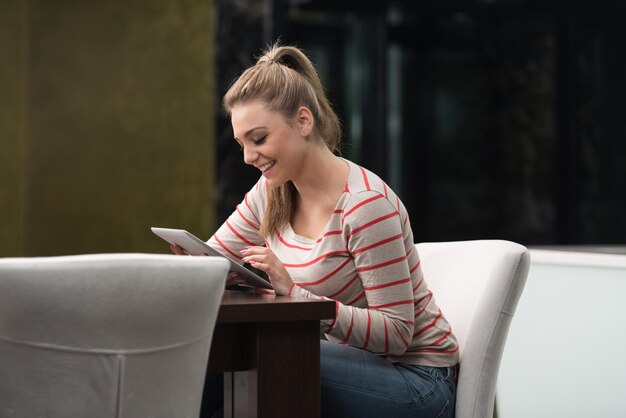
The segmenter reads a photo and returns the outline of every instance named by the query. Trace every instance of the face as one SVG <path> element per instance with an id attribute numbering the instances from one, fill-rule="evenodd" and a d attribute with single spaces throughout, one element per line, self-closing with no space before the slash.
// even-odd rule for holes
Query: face
<path id="1" fill-rule="evenodd" d="M 245 163 L 254 166 L 259 169 L 266 178 L 270 187 L 276 187 L 290 180 L 294 181 L 300 173 L 304 165 L 308 147 L 308 142 L 304 136 L 309 132 L 307 123 L 298 115 L 294 116 L 293 120 L 287 120 L 281 113 L 269 110 L 263 101 L 251 101 L 235 105 L 231 110 L 231 121 L 235 139 L 242 148 Z"/>

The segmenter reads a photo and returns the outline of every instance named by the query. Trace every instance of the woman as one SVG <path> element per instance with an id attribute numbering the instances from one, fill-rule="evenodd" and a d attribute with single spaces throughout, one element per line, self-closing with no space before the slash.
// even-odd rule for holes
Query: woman
<path id="1" fill-rule="evenodd" d="M 453 417 L 456 385 L 453 367 L 458 363 L 458 344 L 424 280 L 407 213 L 397 195 L 375 174 L 336 155 L 340 135 L 340 124 L 328 101 L 316 71 L 307 57 L 298 48 L 273 46 L 235 81 L 224 97 L 223 105 L 230 115 L 235 139 L 242 148 L 244 163 L 257 167 L 262 175 L 230 217 L 209 240 L 210 245 L 267 273 L 277 294 L 336 300 L 336 319 L 322 323 L 321 359 L 322 413 L 323 417 Z"/>

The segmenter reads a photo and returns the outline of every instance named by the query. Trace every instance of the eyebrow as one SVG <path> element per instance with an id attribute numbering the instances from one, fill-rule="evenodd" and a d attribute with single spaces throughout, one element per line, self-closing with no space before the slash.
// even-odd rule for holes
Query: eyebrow
<path id="1" fill-rule="evenodd" d="M 248 137 L 251 133 L 258 129 L 266 129 L 266 127 L 264 126 L 258 126 L 250 129 L 244 133 L 244 137 Z M 235 137 L 233 138 L 238 141 L 239 141 L 239 138 Z"/>

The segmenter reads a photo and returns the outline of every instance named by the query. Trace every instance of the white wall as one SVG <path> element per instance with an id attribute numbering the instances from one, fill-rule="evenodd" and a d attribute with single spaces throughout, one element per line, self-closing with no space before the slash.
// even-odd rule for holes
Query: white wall
<path id="1" fill-rule="evenodd" d="M 539 250 L 531 250 L 531 265 L 527 282 L 510 329 L 501 365 L 497 389 L 497 410 L 499 418 L 596 418 L 626 418 L 626 255 L 614 255 Z"/>

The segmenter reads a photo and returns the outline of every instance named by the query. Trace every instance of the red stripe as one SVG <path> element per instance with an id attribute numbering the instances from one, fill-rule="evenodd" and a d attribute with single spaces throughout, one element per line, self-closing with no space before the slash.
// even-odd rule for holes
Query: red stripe
<path id="1" fill-rule="evenodd" d="M 444 340 L 448 338 L 448 337 L 451 333 L 451 326 L 448 331 L 441 337 L 435 341 L 428 345 L 434 346 L 438 345 L 440 343 Z"/>
<path id="2" fill-rule="evenodd" d="M 435 325 L 439 320 L 442 316 L 442 312 L 440 309 L 437 317 L 435 317 L 431 323 L 425 327 L 421 329 L 413 334 L 413 337 L 415 337 L 423 333 L 429 329 L 435 326 Z"/>
<path id="3" fill-rule="evenodd" d="M 241 240 L 247 244 L 254 246 L 258 245 L 248 240 L 236 231 L 235 229 L 227 220 L 226 223 L 226 224 L 231 231 Z"/>
<path id="4" fill-rule="evenodd" d="M 384 192 L 386 198 L 388 199 L 388 193 L 387 186 L 385 182 L 383 182 Z"/>
<path id="5" fill-rule="evenodd" d="M 218 235 L 214 235 L 214 237 L 219 244 L 222 248 L 233 256 L 239 259 L 241 259 L 243 258 L 239 255 L 238 255 L 229 249 L 217 236 Z"/>
<path id="6" fill-rule="evenodd" d="M 242 205 L 237 205 L 236 209 L 241 218 L 252 227 L 257 230 L 259 229 L 259 226 L 254 224 L 245 217 L 240 209 L 240 206 Z"/>
<path id="7" fill-rule="evenodd" d="M 373 201 L 383 198 L 383 195 L 377 194 L 378 195 L 369 198 L 360 202 L 350 209 L 349 211 L 344 214 L 343 218 L 345 221 L 345 218 L 351 214 L 356 210 L 361 207 Z"/>
<path id="8" fill-rule="evenodd" d="M 309 248 L 301 247 L 296 245 L 290 244 L 283 239 L 283 238 L 277 230 L 276 232 L 277 236 L 280 242 L 284 245 L 289 248 L 297 249 L 302 250 L 309 251 L 313 248 Z"/>
<path id="9" fill-rule="evenodd" d="M 363 347 L 365 349 L 366 349 L 369 343 L 370 334 L 371 324 L 371 319 L 370 312 L 368 309 L 367 313 L 368 317 L 367 318 L 367 326 L 365 340 Z"/>
<path id="10" fill-rule="evenodd" d="M 418 259 L 418 261 L 416 265 L 412 268 L 410 270 L 411 275 L 420 265 L 421 264 L 421 260 Z"/>
<path id="11" fill-rule="evenodd" d="M 403 224 L 403 226 L 406 226 L 407 223 L 409 218 L 408 217 L 408 213 L 405 217 Z"/>
<path id="12" fill-rule="evenodd" d="M 333 212 L 333 214 L 340 214 L 344 212 L 344 210 L 342 209 L 335 209 Z"/>
<path id="13" fill-rule="evenodd" d="M 362 167 L 359 167 L 362 173 L 365 184 L 368 191 L 371 190 L 370 185 L 368 180 L 367 175 L 365 171 Z"/>
<path id="14" fill-rule="evenodd" d="M 400 300 L 402 301 L 398 301 L 390 303 L 379 305 L 369 305 L 370 309 L 380 309 L 394 306 L 408 304 L 412 304 L 414 300 Z"/>
<path id="15" fill-rule="evenodd" d="M 293 268 L 300 268 L 309 266 L 318 262 L 324 259 L 333 255 L 344 255 L 348 253 L 348 251 L 344 250 L 339 250 L 337 251 L 332 251 L 322 255 L 306 263 L 298 264 L 282 264 L 286 267 Z"/>
<path id="16" fill-rule="evenodd" d="M 400 210 L 400 203 L 399 198 L 396 194 L 396 207 L 399 212 Z"/>
<path id="17" fill-rule="evenodd" d="M 424 281 L 424 280 L 423 276 L 422 278 L 417 284 L 414 288 L 413 286 L 413 293 L 417 292 L 416 291 L 421 285 Z"/>
<path id="18" fill-rule="evenodd" d="M 458 345 L 456 348 L 449 350 L 424 349 L 419 349 L 408 352 L 407 350 L 406 354 L 413 355 L 418 355 L 423 353 L 440 354 L 449 354 L 456 353 L 459 349 Z"/>
<path id="19" fill-rule="evenodd" d="M 353 255 L 376 247 L 393 241 L 399 239 L 397 238 L 402 238 L 402 234 L 401 233 L 385 239 L 377 242 L 368 246 L 352 251 Z"/>
<path id="20" fill-rule="evenodd" d="M 328 296 L 330 298 L 334 298 L 338 295 L 342 293 L 344 290 L 351 286 L 358 277 L 358 275 L 355 275 L 352 279 L 345 284 L 342 288 L 333 294 Z"/>
<path id="21" fill-rule="evenodd" d="M 320 284 L 324 282 L 333 276 L 347 264 L 351 261 L 351 258 L 346 258 L 346 260 L 338 267 L 327 275 L 325 276 L 321 279 L 315 282 L 302 282 L 308 286 L 315 286 Z"/>
<path id="22" fill-rule="evenodd" d="M 364 287 L 364 289 L 369 291 L 371 290 L 375 290 L 389 287 L 394 286 L 401 284 L 406 283 L 411 281 L 411 277 L 407 278 L 379 285 L 376 286 Z"/>
<path id="23" fill-rule="evenodd" d="M 397 212 L 393 212 L 391 213 L 375 219 L 357 228 L 350 233 L 349 236 L 350 237 L 354 234 L 375 224 L 381 222 L 385 220 L 399 215 L 399 213 Z"/>
<path id="24" fill-rule="evenodd" d="M 344 187 L 344 192 L 349 193 L 350 193 L 350 190 L 348 186 L 348 185 L 347 181 Z"/>
<path id="25" fill-rule="evenodd" d="M 363 290 L 357 297 L 345 304 L 350 305 L 352 305 L 360 299 L 365 295 L 365 292 Z"/>
<path id="26" fill-rule="evenodd" d="M 404 261 L 407 257 L 406 256 L 402 256 L 402 257 L 395 259 L 379 264 L 371 266 L 363 267 L 357 269 L 357 272 L 360 272 L 373 270 Z"/>
<path id="27" fill-rule="evenodd" d="M 432 296 L 432 291 L 429 290 L 428 294 L 419 299 L 420 300 L 415 301 L 415 305 L 417 306 L 418 305 L 424 300 L 427 298 L 433 297 Z"/>
<path id="28" fill-rule="evenodd" d="M 414 317 L 416 318 L 423 313 L 426 309 L 433 295 L 431 291 L 429 291 L 428 295 L 424 297 L 428 297 L 428 301 L 420 310 L 416 312 Z M 423 297 L 420 301 L 424 299 Z"/>
<path id="29" fill-rule="evenodd" d="M 395 322 L 392 321 L 392 325 L 393 325 L 396 331 L 401 338 L 406 348 L 408 348 L 410 344 L 409 343 L 402 334 Z"/>
<path id="30" fill-rule="evenodd" d="M 338 235 L 342 233 L 342 231 L 341 230 L 338 230 L 334 231 L 329 231 L 327 232 L 315 242 L 317 243 L 321 242 L 325 237 L 332 235 Z"/>
<path id="31" fill-rule="evenodd" d="M 408 245 L 414 245 L 412 238 L 411 231 L 409 230 L 406 236 L 405 238 L 404 236 L 404 243 Z"/>
<path id="32" fill-rule="evenodd" d="M 260 224 L 261 223 L 254 212 L 251 208 L 248 202 L 248 193 L 246 193 L 244 199 L 244 201 L 250 212 L 255 219 L 258 224 Z"/>
<path id="33" fill-rule="evenodd" d="M 351 321 L 345 339 L 340 343 L 343 344 L 347 344 L 347 343 L 349 339 L 350 338 L 354 323 L 354 319 L 355 318 L 351 317 Z"/>
<path id="34" fill-rule="evenodd" d="M 293 281 L 292 284 L 288 292 L 287 296 L 291 296 L 291 294 L 295 286 L 295 284 Z"/>

